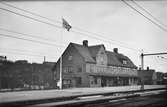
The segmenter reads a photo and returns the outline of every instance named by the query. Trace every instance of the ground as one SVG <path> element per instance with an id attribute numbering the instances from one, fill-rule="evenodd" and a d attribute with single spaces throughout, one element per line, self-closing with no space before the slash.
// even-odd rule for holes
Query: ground
<path id="1" fill-rule="evenodd" d="M 13 92 L 6 92 L 0 93 L 0 103 L 9 102 L 21 101 L 30 100 L 41 99 L 54 98 L 67 96 L 80 95 L 95 93 L 108 92 L 126 91 L 135 90 L 139 90 L 141 86 L 121 86 L 117 87 L 105 87 L 101 88 L 103 87 L 97 88 L 76 88 L 60 90 L 43 90 L 29 91 Z M 167 86 L 161 85 L 145 85 L 145 89 L 158 88 L 162 88 Z"/>

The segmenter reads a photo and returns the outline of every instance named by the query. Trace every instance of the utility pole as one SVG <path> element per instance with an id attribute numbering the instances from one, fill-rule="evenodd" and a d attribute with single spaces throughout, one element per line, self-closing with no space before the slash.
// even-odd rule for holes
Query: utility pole
<path id="1" fill-rule="evenodd" d="M 144 56 L 148 56 L 159 55 L 163 55 L 167 54 L 167 53 L 157 53 L 145 54 L 141 53 L 141 70 L 144 70 Z M 144 89 L 144 82 L 141 77 L 141 89 Z"/>
<path id="2" fill-rule="evenodd" d="M 46 56 L 44 56 L 44 62 L 46 62 Z"/>
<path id="3" fill-rule="evenodd" d="M 141 53 L 141 69 L 144 70 L 144 56 L 148 56 L 159 55 L 163 55 L 167 54 L 167 53 L 157 53 L 145 54 Z"/>
<path id="4" fill-rule="evenodd" d="M 142 52 L 141 57 L 141 70 L 144 70 L 144 54 Z"/>

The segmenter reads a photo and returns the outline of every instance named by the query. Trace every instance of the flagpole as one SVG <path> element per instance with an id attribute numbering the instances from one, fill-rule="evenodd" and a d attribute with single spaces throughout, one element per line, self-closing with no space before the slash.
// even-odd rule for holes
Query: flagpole
<path id="1" fill-rule="evenodd" d="M 63 78 L 62 65 L 62 58 L 63 52 L 60 57 L 60 89 L 63 89 Z M 60 37 L 61 35 L 60 40 L 61 45 L 62 44 L 63 38 L 63 30 L 64 30 L 62 26 Z M 60 50 L 61 52 L 61 48 L 60 46 Z"/>
<path id="2" fill-rule="evenodd" d="M 61 39 L 60 37 L 61 41 L 60 39 L 60 45 L 62 43 L 63 45 L 63 32 L 64 28 L 68 31 L 73 27 L 67 23 L 69 22 L 67 22 L 62 16 L 62 24 L 61 35 L 60 33 Z M 63 67 L 62 69 L 63 64 L 61 63 L 63 63 L 62 59 L 63 55 L 63 52 L 60 57 L 60 78 L 59 82 L 60 86 L 60 89 L 63 89 Z M 61 52 L 61 48 L 60 46 L 60 50 Z"/>

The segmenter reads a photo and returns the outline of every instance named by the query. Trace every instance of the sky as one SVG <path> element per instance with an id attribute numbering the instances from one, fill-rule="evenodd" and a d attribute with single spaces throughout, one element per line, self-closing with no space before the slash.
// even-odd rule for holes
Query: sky
<path id="1" fill-rule="evenodd" d="M 0 9 L 0 29 L 5 29 L 10 30 L 21 33 L 28 34 L 29 36 L 18 34 L 0 30 L 0 56 L 6 56 L 10 60 L 29 60 L 27 61 L 32 62 L 43 63 L 45 55 L 46 61 L 56 62 L 57 60 L 70 42 L 81 44 L 83 40 L 88 40 L 88 44 L 91 45 L 104 44 L 107 51 L 113 51 L 113 48 L 118 48 L 118 52 L 123 54 L 129 57 L 133 62 L 136 66 L 140 67 L 140 56 L 141 52 L 148 53 L 154 53 L 167 52 L 167 31 L 163 30 L 138 13 L 121 1 L 23 1 L 21 2 L 13 1 L 11 2 L 4 2 L 11 5 L 40 15 L 48 18 L 55 21 L 50 21 L 40 17 L 35 16 L 30 14 L 11 7 L 5 5 L 0 2 L 0 8 L 4 8 L 42 21 L 45 22 L 54 24 L 54 26 L 49 25 L 26 18 Z M 135 1 L 160 21 L 161 23 L 157 22 L 150 16 L 145 12 L 138 7 L 132 2 L 128 1 L 129 4 L 146 16 L 157 23 L 161 24 L 165 30 L 167 27 L 167 1 Z M 151 69 L 155 69 L 156 71 L 167 72 L 167 55 L 159 55 L 162 57 L 154 56 L 148 56 L 144 57 L 144 63 L 145 69 L 148 65 Z M 61 21 L 62 23 L 62 17 L 73 27 L 69 32 L 62 28 Z M 34 41 L 30 41 L 22 40 L 4 36 L 5 35 L 11 35 L 17 37 L 32 40 Z M 92 33 L 95 33 L 99 35 L 93 35 Z M 35 41 L 39 41 L 43 43 L 34 42 Z M 92 32 L 91 34 L 84 31 Z M 30 36 L 35 36 L 35 38 Z"/>

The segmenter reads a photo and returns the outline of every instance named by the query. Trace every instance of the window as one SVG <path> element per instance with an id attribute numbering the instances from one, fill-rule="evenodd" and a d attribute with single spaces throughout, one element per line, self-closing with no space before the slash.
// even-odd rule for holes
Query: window
<path id="1" fill-rule="evenodd" d="M 73 70 L 74 69 L 70 66 L 64 67 L 64 71 L 63 69 L 64 73 L 71 73 Z"/>
<path id="2" fill-rule="evenodd" d="M 76 77 L 76 83 L 77 85 L 81 85 L 82 82 L 81 77 Z"/>
<path id="3" fill-rule="evenodd" d="M 63 82 L 64 86 L 66 84 L 71 84 L 71 80 L 70 79 L 67 79 L 63 80 Z"/>
<path id="4" fill-rule="evenodd" d="M 73 68 L 72 67 L 68 67 L 68 72 L 70 72 L 70 74 L 73 70 Z"/>
<path id="5" fill-rule="evenodd" d="M 94 72 L 93 66 L 90 66 L 90 72 Z"/>
<path id="6" fill-rule="evenodd" d="M 67 73 L 67 67 L 64 68 L 64 73 Z"/>
<path id="7" fill-rule="evenodd" d="M 126 66 L 127 62 L 126 60 L 125 60 L 123 60 L 123 64 L 125 64 Z"/>
<path id="8" fill-rule="evenodd" d="M 69 60 L 71 61 L 72 60 L 72 56 L 69 56 L 68 59 Z"/>
<path id="9" fill-rule="evenodd" d="M 94 83 L 97 84 L 97 77 L 94 77 Z"/>
<path id="10" fill-rule="evenodd" d="M 56 72 L 53 72 L 54 78 L 55 81 L 56 79 Z"/>
<path id="11" fill-rule="evenodd" d="M 100 60 L 102 63 L 104 59 L 103 60 L 103 56 L 102 57 L 101 55 Z"/>
<path id="12" fill-rule="evenodd" d="M 82 68 L 79 64 L 77 67 L 77 72 L 82 72 Z"/>

